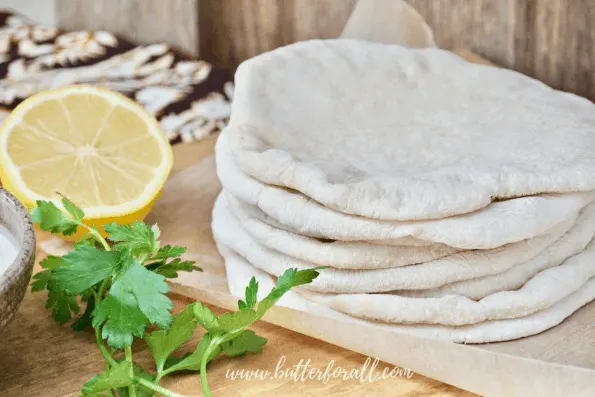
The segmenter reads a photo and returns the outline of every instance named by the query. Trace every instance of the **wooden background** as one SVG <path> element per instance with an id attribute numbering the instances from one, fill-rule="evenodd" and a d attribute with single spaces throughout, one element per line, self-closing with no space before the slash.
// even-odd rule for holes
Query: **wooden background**
<path id="1" fill-rule="evenodd" d="M 56 0 L 56 19 L 59 25 L 67 29 L 106 28 L 141 42 L 166 40 L 209 61 L 226 66 L 236 66 L 242 60 L 282 45 L 309 38 L 336 37 L 341 31 L 356 0 L 77 0 Z M 593 0 L 406 0 L 417 9 L 433 28 L 439 46 L 445 48 L 466 47 L 502 65 L 535 77 L 556 88 L 574 92 L 595 100 L 595 27 L 595 5 Z"/>

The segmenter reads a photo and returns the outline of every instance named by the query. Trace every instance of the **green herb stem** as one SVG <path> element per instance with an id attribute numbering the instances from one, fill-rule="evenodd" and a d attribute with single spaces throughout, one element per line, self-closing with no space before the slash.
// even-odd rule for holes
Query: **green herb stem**
<path id="1" fill-rule="evenodd" d="M 131 346 L 127 345 L 124 348 L 126 361 L 130 362 L 131 364 L 130 369 L 133 371 L 133 365 L 132 353 Z M 129 397 L 136 397 L 136 389 L 133 384 L 128 387 Z M 131 376 L 134 376 L 133 372 L 132 373 L 131 372 Z"/>
<path id="2" fill-rule="evenodd" d="M 80 226 L 86 229 L 90 234 L 94 236 L 97 241 L 103 246 L 106 251 L 111 251 L 111 248 L 108 243 L 106 239 L 96 230 L 81 222 L 78 222 L 79 226 Z"/>
<path id="3" fill-rule="evenodd" d="M 105 279 L 100 286 L 98 295 L 99 297 L 100 298 L 96 301 L 96 305 L 98 305 L 99 301 L 104 297 L 107 287 L 109 283 L 109 279 Z"/>
<path id="4" fill-rule="evenodd" d="M 177 370 L 174 365 L 160 372 L 159 371 L 156 378 L 156 382 L 160 381 L 163 377 L 167 375 L 177 371 Z"/>
<path id="5" fill-rule="evenodd" d="M 107 364 L 111 366 L 115 365 L 116 363 L 112 356 L 105 346 L 102 339 L 100 327 L 94 327 L 94 331 L 97 345 Z M 95 300 L 95 304 L 98 305 L 101 300 L 102 296 L 96 292 L 94 288 L 91 289 Z"/>
<path id="6" fill-rule="evenodd" d="M 112 366 L 117 364 L 115 360 L 113 358 L 109 353 L 102 340 L 100 331 L 99 327 L 94 327 L 96 342 L 104 358 L 109 365 Z"/>
<path id="7" fill-rule="evenodd" d="M 211 392 L 209 388 L 208 383 L 206 367 L 209 357 L 218 345 L 217 339 L 214 339 L 209 345 L 205 351 L 202 357 L 200 365 L 200 374 L 201 384 L 205 397 L 211 397 Z"/>
<path id="8" fill-rule="evenodd" d="M 200 374 L 201 384 L 205 397 L 211 397 L 211 393 L 208 385 L 208 381 L 206 373 L 206 371 L 207 355 L 206 352 L 201 361 L 200 370 Z"/>
<path id="9" fill-rule="evenodd" d="M 132 353 L 131 346 L 127 345 L 124 346 L 125 355 L 125 359 L 128 361 L 132 362 Z"/>
<path id="10" fill-rule="evenodd" d="M 106 239 L 98 232 L 94 229 L 80 222 L 79 225 L 88 230 L 103 247 L 107 251 L 111 251 L 111 248 L 108 243 Z M 96 305 L 98 305 L 100 300 L 104 297 L 107 287 L 109 283 L 109 278 L 106 278 L 102 283 L 99 288 L 99 292 L 96 296 Z"/>
<path id="11" fill-rule="evenodd" d="M 107 389 L 108 397 L 115 397 L 115 396 L 112 390 L 110 388 L 108 391 Z M 105 372 L 109 371 L 110 367 L 110 364 L 106 362 L 105 368 L 104 370 Z"/>
<path id="12" fill-rule="evenodd" d="M 186 397 L 186 396 L 176 393 L 159 385 L 139 377 L 135 377 L 134 380 L 136 383 L 155 392 L 163 395 L 167 397 Z"/>
<path id="13" fill-rule="evenodd" d="M 158 372 L 155 378 L 154 382 L 158 384 L 162 378 L 168 374 L 167 370 L 163 371 L 158 371 Z"/>

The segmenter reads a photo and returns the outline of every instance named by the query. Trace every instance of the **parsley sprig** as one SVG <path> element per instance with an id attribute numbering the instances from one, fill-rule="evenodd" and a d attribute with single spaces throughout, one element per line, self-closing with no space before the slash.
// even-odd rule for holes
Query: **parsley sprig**
<path id="1" fill-rule="evenodd" d="M 61 209 L 50 201 L 37 201 L 37 206 L 31 211 L 33 219 L 41 229 L 58 235 L 73 236 L 79 229 L 86 232 L 74 245 L 72 250 L 62 257 L 49 256 L 40 262 L 43 269 L 33 277 L 32 291 L 47 290 L 48 296 L 46 307 L 52 311 L 52 318 L 61 325 L 74 319 L 70 327 L 78 332 L 93 327 L 97 344 L 106 364 L 104 371 L 86 382 L 81 393 L 82 397 L 100 396 L 145 397 L 161 395 L 169 397 L 185 397 L 163 387 L 159 383 L 164 376 L 179 371 L 200 371 L 200 379 L 205 396 L 211 396 L 206 374 L 207 364 L 221 354 L 233 357 L 261 351 L 267 341 L 248 328 L 262 317 L 290 288 L 312 282 L 318 275 L 318 269 L 298 270 L 289 268 L 277 281 L 277 285 L 261 301 L 257 301 L 258 284 L 253 277 L 245 291 L 245 299 L 238 302 L 238 311 L 216 315 L 206 306 L 198 301 L 188 305 L 184 310 L 175 316 L 170 313 L 173 305 L 167 294 L 169 287 L 165 279 L 178 277 L 178 273 L 199 270 L 192 262 L 179 258 L 186 252 L 186 248 L 167 245 L 161 246 L 159 228 L 140 221 L 127 225 L 110 224 L 105 226 L 106 240 L 97 228 L 83 223 L 85 212 L 64 196 Z M 156 373 L 148 372 L 133 361 L 131 346 L 135 338 L 143 339 L 154 357 Z M 181 357 L 174 353 L 189 340 L 199 325 L 206 331 L 194 351 Z M 86 306 L 83 314 L 79 310 L 79 301 Z M 155 330 L 147 332 L 149 325 Z"/>

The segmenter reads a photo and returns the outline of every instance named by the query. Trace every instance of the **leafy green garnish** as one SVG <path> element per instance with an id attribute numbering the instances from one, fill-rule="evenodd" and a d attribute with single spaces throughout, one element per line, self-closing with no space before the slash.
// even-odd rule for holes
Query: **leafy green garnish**
<path id="1" fill-rule="evenodd" d="M 40 261 L 40 265 L 44 270 L 39 272 L 33 276 L 34 281 L 31 286 L 33 292 L 42 291 L 46 289 L 52 275 L 52 269 L 56 269 L 54 268 L 65 265 L 65 263 L 62 258 L 50 255 Z"/>
<path id="2" fill-rule="evenodd" d="M 62 195 L 62 203 L 64 208 L 67 212 L 73 219 L 74 221 L 81 222 L 83 219 L 85 215 L 83 210 L 78 207 L 71 201 L 66 197 Z"/>
<path id="3" fill-rule="evenodd" d="M 111 276 L 120 265 L 120 259 L 118 253 L 114 251 L 105 251 L 89 246 L 80 246 L 63 256 L 61 259 L 64 264 L 52 270 L 48 286 L 50 290 L 61 292 L 71 295 L 79 295 L 96 284 L 101 282 Z"/>
<path id="4" fill-rule="evenodd" d="M 107 339 L 109 345 L 118 348 L 122 348 L 126 345 L 132 344 L 133 336 L 143 337 L 146 326 L 150 323 L 154 323 L 163 328 L 168 328 L 173 318 L 169 311 L 174 306 L 165 294 L 169 289 L 164 277 L 156 274 L 148 270 L 137 261 L 133 259 L 115 280 L 107 296 L 100 302 L 95 311 L 93 321 L 93 327 L 99 327 L 103 324 L 102 336 Z"/>
<path id="5" fill-rule="evenodd" d="M 77 302 L 75 298 L 60 292 L 48 291 L 48 299 L 46 304 L 46 308 L 52 309 L 52 317 L 57 323 L 62 324 L 66 323 L 72 319 L 72 313 L 77 314 L 79 313 L 79 307 Z"/>
<path id="6" fill-rule="evenodd" d="M 182 255 L 186 252 L 186 248 L 177 246 L 164 245 L 166 246 L 161 247 L 157 252 L 151 259 L 156 260 L 161 259 L 174 258 L 178 257 Z"/>
<path id="7" fill-rule="evenodd" d="M 68 217 L 52 202 L 38 200 L 36 203 L 37 205 L 31 212 L 33 222 L 39 223 L 42 230 L 48 231 L 54 234 L 62 234 L 66 236 L 73 235 L 77 230 L 79 221 L 75 218 Z M 63 198 L 63 203 L 69 202 L 64 199 Z"/>
<path id="8" fill-rule="evenodd" d="M 254 276 L 250 281 L 248 286 L 246 287 L 245 294 L 245 301 L 241 300 L 238 303 L 239 309 L 253 309 L 257 301 L 258 288 L 258 284 Z"/>
<path id="9" fill-rule="evenodd" d="M 183 261 L 179 258 L 175 258 L 169 262 L 163 260 L 146 265 L 147 269 L 162 275 L 167 278 L 178 278 L 178 272 L 184 271 L 185 272 L 189 272 L 194 270 L 201 271 L 200 267 L 194 266 L 194 261 Z"/>
<path id="10" fill-rule="evenodd" d="M 153 332 L 144 338 L 154 358 L 158 371 L 163 371 L 166 361 L 170 356 L 192 336 L 193 333 L 199 322 L 195 319 L 192 305 L 190 305 L 174 318 L 171 328 L 168 330 L 161 330 Z"/>
<path id="11" fill-rule="evenodd" d="M 108 240 L 119 243 L 114 246 L 114 249 L 121 251 L 126 250 L 130 251 L 136 257 L 141 257 L 148 258 L 154 253 L 158 252 L 159 248 L 159 240 L 160 232 L 157 226 L 150 227 L 142 221 L 136 221 L 129 225 L 120 225 L 113 223 L 105 226 L 105 230 L 109 235 Z"/>
<path id="12" fill-rule="evenodd" d="M 114 392 L 123 397 L 150 397 L 159 394 L 171 397 L 184 397 L 159 385 L 162 377 L 177 371 L 199 371 L 205 396 L 211 396 L 206 376 L 206 365 L 222 353 L 230 357 L 260 352 L 267 341 L 247 328 L 257 321 L 291 288 L 311 282 L 318 276 L 318 269 L 299 270 L 290 268 L 277 281 L 276 287 L 258 303 L 258 283 L 253 277 L 245 290 L 245 299 L 238 302 L 239 311 L 222 313 L 219 317 L 208 307 L 198 301 L 191 304 L 174 317 L 171 313 L 173 305 L 167 295 L 169 288 L 165 278 L 177 278 L 179 273 L 201 269 L 192 262 L 180 258 L 187 250 L 182 247 L 167 245 L 160 247 L 160 231 L 156 224 L 151 227 L 139 220 L 129 225 L 110 224 L 105 226 L 106 239 L 98 229 L 83 223 L 85 212 L 64 196 L 61 201 L 62 210 L 54 202 L 40 201 L 30 213 L 41 229 L 56 234 L 73 235 L 80 227 L 88 232 L 74 244 L 73 250 L 62 257 L 49 256 L 40 262 L 43 269 L 33 277 L 32 291 L 48 290 L 47 308 L 52 310 L 52 317 L 60 324 L 70 321 L 79 313 L 79 300 L 87 305 L 85 310 L 70 326 L 78 332 L 93 326 L 98 347 L 106 362 L 106 370 L 86 382 L 80 396 L 115 396 Z M 158 372 L 154 375 L 144 370 L 133 361 L 131 346 L 135 337 L 143 339 L 153 356 Z M 198 324 L 206 331 L 195 350 L 180 357 L 174 353 L 191 338 Z M 115 360 L 114 355 L 117 350 L 124 350 L 124 359 Z M 148 326 L 159 327 L 147 334 Z"/>
<path id="13" fill-rule="evenodd" d="M 194 303 L 193 308 L 194 315 L 196 319 L 201 325 L 204 329 L 211 333 L 216 331 L 220 327 L 218 317 L 207 307 L 198 301 Z"/>
<path id="14" fill-rule="evenodd" d="M 130 386 L 133 384 L 134 377 L 133 376 L 133 363 L 128 361 L 124 361 L 120 363 L 116 363 L 108 369 L 86 382 L 82 390 L 81 396 L 97 396 L 99 393 L 112 390 L 112 389 Z"/>
<path id="15" fill-rule="evenodd" d="M 224 343 L 221 346 L 223 351 L 229 356 L 233 357 L 242 355 L 249 352 L 256 353 L 261 352 L 263 347 L 267 342 L 267 339 L 256 335 L 254 331 L 250 330 L 244 330 L 234 339 Z"/>

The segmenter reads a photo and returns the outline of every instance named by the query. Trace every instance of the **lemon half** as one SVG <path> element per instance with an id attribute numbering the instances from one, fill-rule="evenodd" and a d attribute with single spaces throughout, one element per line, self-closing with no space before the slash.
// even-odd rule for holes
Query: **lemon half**
<path id="1" fill-rule="evenodd" d="M 155 118 L 136 103 L 120 94 L 94 86 L 76 85 L 38 93 L 23 101 L 10 115 L 0 129 L 0 178 L 5 188 L 10 191 L 30 209 L 34 206 L 36 200 L 52 200 L 59 206 L 60 200 L 58 193 L 66 196 L 85 211 L 85 223 L 100 226 L 110 222 L 127 223 L 144 218 L 159 194 L 172 167 L 173 157 L 170 145 Z"/>

